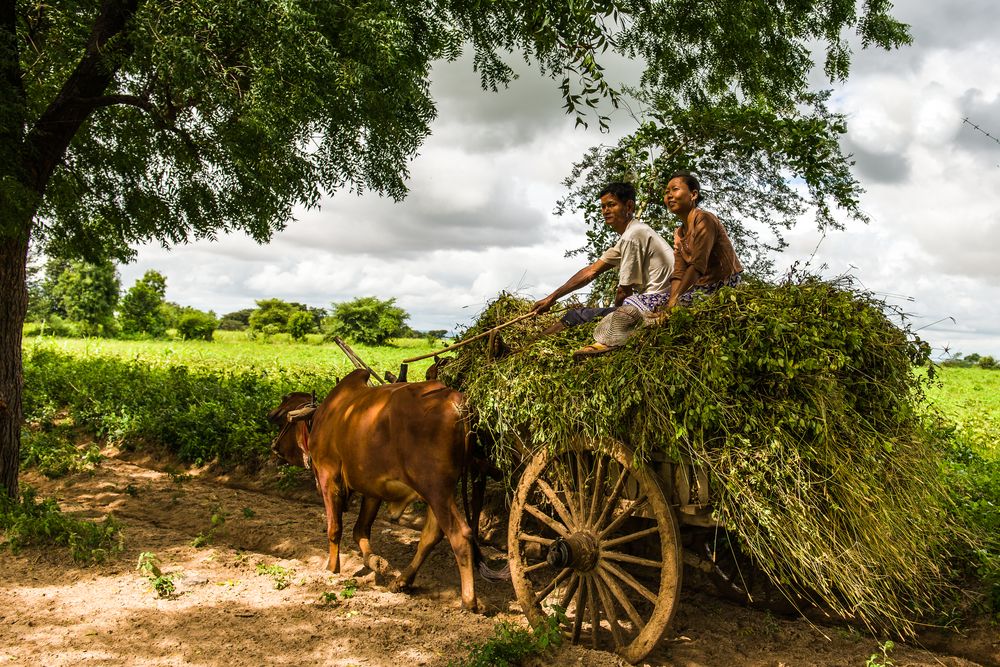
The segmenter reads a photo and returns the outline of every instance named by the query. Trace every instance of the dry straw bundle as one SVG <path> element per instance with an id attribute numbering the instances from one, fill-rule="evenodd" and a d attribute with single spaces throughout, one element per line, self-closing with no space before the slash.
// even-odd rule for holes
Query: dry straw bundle
<path id="1" fill-rule="evenodd" d="M 940 598 L 949 541 L 956 533 L 948 518 L 935 447 L 921 427 L 922 381 L 914 366 L 929 364 L 929 347 L 889 320 L 884 302 L 845 283 L 804 278 L 778 286 L 755 284 L 721 292 L 687 309 L 674 310 L 664 324 L 643 328 L 623 347 L 609 355 L 574 363 L 569 351 L 589 341 L 592 326 L 578 327 L 548 338 L 538 335 L 554 319 L 549 315 L 503 331 L 503 339 L 516 353 L 496 359 L 486 339 L 464 347 L 442 373 L 446 382 L 464 391 L 483 428 L 495 436 L 494 460 L 510 473 L 521 458 L 516 452 L 567 443 L 581 435 L 625 441 L 643 458 L 655 448 L 675 459 L 682 452 L 709 468 L 716 518 L 772 578 L 836 613 L 878 627 L 911 634 L 917 620 L 933 613 Z M 466 334 L 467 338 L 528 311 L 530 302 L 502 294 Z"/>

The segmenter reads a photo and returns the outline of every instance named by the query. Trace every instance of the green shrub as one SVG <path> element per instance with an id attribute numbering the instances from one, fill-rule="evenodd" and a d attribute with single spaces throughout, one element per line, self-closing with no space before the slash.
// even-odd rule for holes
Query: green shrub
<path id="1" fill-rule="evenodd" d="M 988 458 L 982 455 L 985 441 L 995 439 L 997 435 L 992 423 L 985 417 L 970 420 L 958 427 L 939 420 L 935 422 L 938 435 L 945 444 L 945 474 L 953 510 L 961 523 L 969 529 L 973 537 L 957 560 L 960 573 L 977 580 L 982 591 L 984 610 L 994 615 L 1000 615 L 1000 457 Z"/>
<path id="2" fill-rule="evenodd" d="M 349 341 L 369 345 L 382 345 L 389 339 L 399 334 L 408 315 L 403 309 L 395 306 L 395 299 L 381 300 L 374 297 L 362 297 L 349 302 L 333 304 L 333 312 L 326 322 L 326 331 L 329 337 L 339 336 Z"/>
<path id="3" fill-rule="evenodd" d="M 164 366 L 141 360 L 97 356 L 78 358 L 42 346 L 26 349 L 24 359 L 26 420 L 33 421 L 59 410 L 66 410 L 75 424 L 114 443 L 133 447 L 153 445 L 168 449 L 184 462 L 199 465 L 213 460 L 227 466 L 239 464 L 258 466 L 270 456 L 269 445 L 274 433 L 265 416 L 288 392 L 315 387 L 332 387 L 336 380 L 332 372 L 296 372 L 278 368 L 192 369 L 182 366 Z"/>
<path id="4" fill-rule="evenodd" d="M 30 487 L 24 487 L 19 501 L 15 501 L 0 492 L 0 548 L 7 548 L 15 552 L 26 546 L 44 547 L 54 545 L 68 548 L 74 560 L 84 564 L 102 562 L 123 549 L 119 525 L 110 514 L 99 523 L 76 519 L 63 514 L 54 499 L 38 501 L 36 491 Z"/>
<path id="5" fill-rule="evenodd" d="M 248 329 L 248 325 L 239 320 L 231 318 L 222 318 L 219 323 L 217 329 L 225 331 L 243 331 Z"/>
<path id="6" fill-rule="evenodd" d="M 287 329 L 293 340 L 299 341 L 304 340 L 307 334 L 312 333 L 316 330 L 315 319 L 311 314 L 305 311 L 295 311 L 289 317 L 287 323 Z"/>
<path id="7" fill-rule="evenodd" d="M 73 444 L 68 427 L 50 427 L 38 430 L 22 430 L 21 451 L 21 465 L 26 468 L 34 468 L 47 477 L 56 478 L 91 468 L 100 463 L 104 457 L 93 443 L 82 449 Z"/>
<path id="8" fill-rule="evenodd" d="M 177 330 L 180 336 L 187 340 L 213 340 L 213 333 L 219 323 L 213 314 L 199 311 L 189 311 L 182 314 L 179 319 L 177 325 Z"/>
<path id="9" fill-rule="evenodd" d="M 82 337 L 84 334 L 83 328 L 77 323 L 68 321 L 57 315 L 53 314 L 38 322 L 30 322 L 25 324 L 23 331 L 24 336 L 40 336 L 44 335 L 48 336 L 65 337 Z"/>
<path id="10" fill-rule="evenodd" d="M 130 288 L 122 298 L 119 310 L 119 320 L 123 333 L 132 336 L 146 335 L 155 338 L 165 336 L 168 326 L 168 316 L 164 309 L 166 288 L 166 278 L 157 271 L 150 270 Z"/>
<path id="11" fill-rule="evenodd" d="M 151 552 L 142 552 L 139 557 L 136 569 L 146 577 L 152 588 L 159 598 L 169 598 L 177 590 L 173 580 L 180 577 L 180 572 L 163 573 L 159 566 L 160 562 L 157 556 Z"/>
<path id="12" fill-rule="evenodd" d="M 282 590 L 291 586 L 291 578 L 295 571 L 276 564 L 268 565 L 263 562 L 258 562 L 256 566 L 256 574 L 271 577 L 274 582 L 274 588 L 277 590 Z"/>
<path id="13" fill-rule="evenodd" d="M 978 364 L 980 368 L 987 369 L 992 369 L 997 367 L 997 363 L 994 357 L 988 355 L 982 357 L 978 360 Z"/>

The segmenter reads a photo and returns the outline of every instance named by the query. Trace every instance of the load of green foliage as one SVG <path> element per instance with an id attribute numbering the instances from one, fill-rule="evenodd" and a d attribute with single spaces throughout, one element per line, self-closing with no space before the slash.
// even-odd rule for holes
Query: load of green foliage
<path id="1" fill-rule="evenodd" d="M 600 357 L 574 362 L 570 351 L 592 340 L 592 325 L 574 327 L 552 337 L 540 334 L 558 315 L 530 318 L 499 333 L 511 354 L 495 355 L 498 342 L 487 337 L 463 347 L 441 373 L 444 381 L 465 392 L 482 428 L 493 433 L 493 460 L 510 474 L 522 457 L 516 452 L 564 445 L 581 437 L 619 440 L 634 448 L 639 466 L 653 454 L 676 461 L 685 455 L 709 470 L 714 517 L 773 580 L 840 615 L 909 635 L 918 620 L 936 612 L 946 578 L 943 571 L 956 530 L 949 518 L 936 447 L 922 427 L 923 384 L 933 373 L 927 345 L 891 321 L 885 303 L 845 282 L 801 277 L 780 285 L 756 284 L 726 289 L 687 308 L 675 309 L 660 324 L 640 328 L 622 348 Z M 465 334 L 466 339 L 529 311 L 531 303 L 513 296 L 501 295 Z M 918 365 L 930 365 L 930 373 L 914 372 Z"/>

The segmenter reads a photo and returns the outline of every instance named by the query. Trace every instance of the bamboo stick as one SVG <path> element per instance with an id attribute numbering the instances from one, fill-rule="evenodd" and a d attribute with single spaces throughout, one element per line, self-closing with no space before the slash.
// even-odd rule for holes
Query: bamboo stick
<path id="1" fill-rule="evenodd" d="M 497 326 L 453 345 L 436 351 L 408 359 L 404 359 L 402 363 L 406 364 L 432 357 L 448 352 L 489 335 L 495 332 L 536 315 L 534 310 Z M 566 308 L 554 312 L 560 312 Z"/>

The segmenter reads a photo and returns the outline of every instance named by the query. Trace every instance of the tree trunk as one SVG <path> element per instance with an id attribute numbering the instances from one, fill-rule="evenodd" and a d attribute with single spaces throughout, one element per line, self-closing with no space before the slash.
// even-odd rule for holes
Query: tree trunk
<path id="1" fill-rule="evenodd" d="M 19 466 L 23 379 L 22 330 L 27 308 L 26 264 L 33 219 L 53 172 L 64 157 L 71 141 L 94 108 L 94 100 L 105 93 L 116 73 L 115 60 L 131 52 L 131 44 L 124 37 L 116 53 L 109 52 L 109 44 L 114 36 L 121 36 L 141 0 L 103 0 L 86 47 L 73 71 L 36 121 L 27 127 L 27 108 L 16 34 L 16 3 L 11 0 L 0 0 L 0 489 L 17 498 Z"/>
<path id="2" fill-rule="evenodd" d="M 27 304 L 26 269 L 28 242 L 27 234 L 19 236 L 0 236 L 0 486 L 11 498 L 18 497 L 18 483 L 22 410 L 23 369 L 22 354 L 22 329 L 25 317 Z"/>

